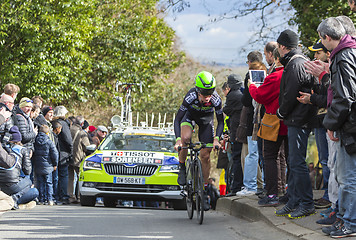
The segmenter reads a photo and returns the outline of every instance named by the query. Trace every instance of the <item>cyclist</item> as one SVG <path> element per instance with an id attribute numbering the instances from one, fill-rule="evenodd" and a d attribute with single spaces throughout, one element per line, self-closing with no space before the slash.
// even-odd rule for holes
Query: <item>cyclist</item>
<path id="1" fill-rule="evenodd" d="M 174 128 L 177 141 L 175 145 L 177 151 L 179 146 L 186 147 L 190 141 L 195 124 L 199 125 L 199 141 L 207 143 L 207 146 L 214 147 L 220 147 L 219 140 L 224 128 L 224 124 L 221 98 L 215 90 L 216 82 L 212 74 L 206 71 L 202 71 L 196 76 L 195 83 L 195 88 L 190 89 L 186 95 L 179 109 L 174 122 Z M 202 168 L 204 180 L 204 186 L 208 186 L 208 181 L 210 170 L 210 155 L 212 148 L 205 148 L 200 151 L 200 157 L 202 164 Z M 179 154 L 180 169 L 178 175 L 178 184 L 182 185 L 186 185 L 186 173 L 185 162 L 188 151 L 187 149 L 182 149 Z M 214 136 L 214 109 L 218 122 L 215 137 Z M 204 204 L 204 210 L 209 210 L 209 205 L 206 201 Z"/>

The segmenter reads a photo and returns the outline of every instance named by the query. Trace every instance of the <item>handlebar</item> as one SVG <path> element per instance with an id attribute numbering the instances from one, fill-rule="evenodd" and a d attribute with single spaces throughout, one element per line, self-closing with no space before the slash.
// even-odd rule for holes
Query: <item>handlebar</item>
<path id="1" fill-rule="evenodd" d="M 194 151 L 199 151 L 204 148 L 214 148 L 211 146 L 207 146 L 207 144 L 202 142 L 197 142 L 195 143 L 185 143 L 189 146 L 185 147 L 178 146 L 178 151 L 181 151 L 183 149 L 190 149 Z M 215 146 L 215 149 L 217 150 L 220 148 L 217 146 Z M 198 146 L 201 146 L 197 148 L 194 148 Z"/>
<path id="2" fill-rule="evenodd" d="M 142 93 L 142 82 L 138 83 L 130 83 L 126 82 L 122 83 L 118 81 L 117 81 L 115 85 L 115 89 L 117 93 L 118 91 L 118 87 L 121 86 L 128 86 L 126 87 L 131 88 L 133 86 L 139 86 L 140 88 L 140 93 Z"/>

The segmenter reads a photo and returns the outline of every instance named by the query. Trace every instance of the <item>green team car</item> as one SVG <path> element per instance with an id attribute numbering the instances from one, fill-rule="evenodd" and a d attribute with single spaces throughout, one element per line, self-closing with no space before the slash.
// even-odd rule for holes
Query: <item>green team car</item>
<path id="1" fill-rule="evenodd" d="M 80 201 L 82 206 L 95 206 L 97 197 L 103 197 L 104 206 L 109 207 L 115 207 L 118 199 L 135 200 L 143 200 L 168 201 L 172 203 L 174 209 L 185 209 L 185 204 L 181 194 L 181 187 L 177 184 L 178 162 L 177 154 L 174 150 L 175 138 L 173 127 L 162 128 L 140 127 L 124 126 L 126 127 L 118 127 L 109 134 L 94 153 L 89 156 L 81 163 L 79 179 Z"/>

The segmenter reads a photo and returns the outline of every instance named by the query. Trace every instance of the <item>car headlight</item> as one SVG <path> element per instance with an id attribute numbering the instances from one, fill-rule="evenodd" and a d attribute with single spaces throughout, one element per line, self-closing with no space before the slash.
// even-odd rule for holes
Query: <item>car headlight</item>
<path id="1" fill-rule="evenodd" d="M 84 171 L 89 170 L 102 170 L 101 164 L 100 162 L 86 161 L 85 160 L 83 167 L 83 169 Z"/>
<path id="2" fill-rule="evenodd" d="M 173 164 L 175 165 L 165 165 L 161 166 L 160 171 L 161 172 L 177 172 L 178 174 L 179 169 L 179 165 L 177 164 Z"/>

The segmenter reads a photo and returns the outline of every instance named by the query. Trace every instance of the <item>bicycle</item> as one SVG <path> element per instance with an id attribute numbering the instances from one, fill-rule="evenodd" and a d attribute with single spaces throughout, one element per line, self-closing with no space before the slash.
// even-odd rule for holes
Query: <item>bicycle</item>
<path id="1" fill-rule="evenodd" d="M 195 143 L 191 143 L 186 147 L 178 147 L 178 152 L 182 149 L 189 149 L 190 151 L 189 156 L 186 161 L 186 180 L 187 178 L 186 185 L 182 191 L 182 195 L 186 198 L 187 211 L 189 219 L 192 219 L 194 214 L 194 202 L 197 216 L 198 223 L 202 224 L 204 216 L 204 207 L 203 205 L 205 201 L 204 189 L 204 185 L 201 162 L 198 155 L 201 149 L 206 148 L 213 148 L 207 146 L 207 144 L 199 142 Z"/>
<path id="2" fill-rule="evenodd" d="M 130 126 L 132 125 L 132 114 L 131 103 L 132 99 L 131 94 L 133 86 L 138 86 L 140 87 L 140 91 L 142 94 L 142 83 L 122 83 L 118 81 L 117 81 L 115 85 L 115 89 L 117 93 L 119 90 L 119 86 L 125 86 L 124 89 L 126 90 L 125 103 L 123 103 L 122 97 L 115 97 L 116 100 L 120 102 L 121 106 L 121 120 L 126 123 Z"/>

